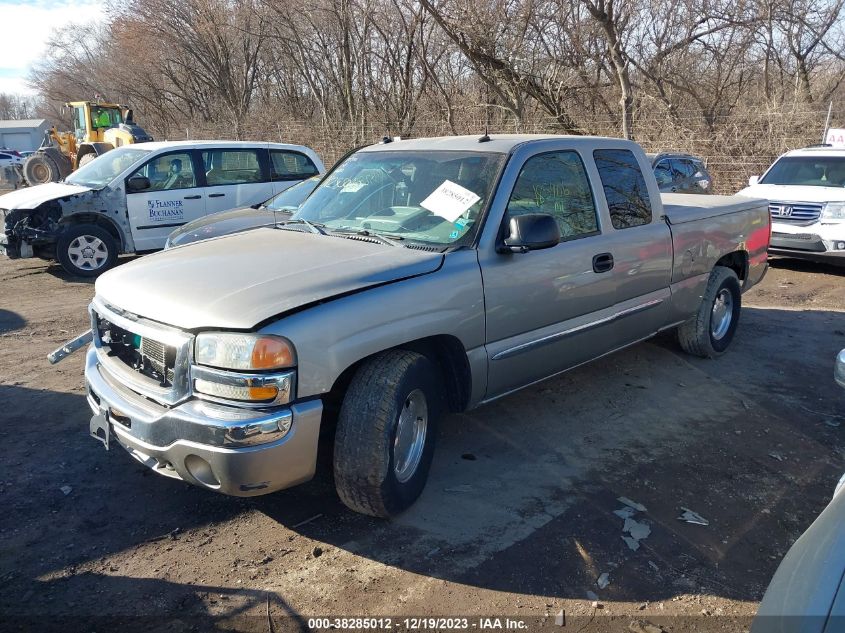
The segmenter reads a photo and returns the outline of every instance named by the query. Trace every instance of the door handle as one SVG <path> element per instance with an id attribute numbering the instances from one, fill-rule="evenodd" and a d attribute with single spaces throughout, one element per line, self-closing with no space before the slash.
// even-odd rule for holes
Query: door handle
<path id="1" fill-rule="evenodd" d="M 224 197 L 225 195 L 225 193 L 212 193 L 214 194 L 209 194 L 208 197 L 211 198 Z"/>
<path id="2" fill-rule="evenodd" d="M 599 273 L 610 271 L 614 265 L 614 260 L 611 253 L 602 253 L 594 256 L 592 260 L 592 264 L 594 272 Z"/>
<path id="3" fill-rule="evenodd" d="M 192 195 L 190 196 L 185 196 L 184 199 L 187 200 L 201 199 L 202 196 L 200 195 Z"/>

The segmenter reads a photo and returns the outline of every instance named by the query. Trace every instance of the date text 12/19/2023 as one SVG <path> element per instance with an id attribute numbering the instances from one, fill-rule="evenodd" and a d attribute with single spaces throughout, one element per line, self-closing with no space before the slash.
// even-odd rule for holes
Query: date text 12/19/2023
<path id="1" fill-rule="evenodd" d="M 492 630 L 515 631 L 528 629 L 528 624 L 524 619 L 503 617 L 401 617 L 327 617 L 323 618 L 309 618 L 307 622 L 309 630 L 398 630 L 402 631 L 429 630 L 433 631 L 452 630 L 472 630 L 487 631 Z"/>

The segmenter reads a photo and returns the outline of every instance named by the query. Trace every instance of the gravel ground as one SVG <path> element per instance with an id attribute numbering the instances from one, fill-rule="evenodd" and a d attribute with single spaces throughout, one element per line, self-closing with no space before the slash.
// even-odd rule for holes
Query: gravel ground
<path id="1" fill-rule="evenodd" d="M 428 487 L 414 508 L 390 523 L 346 511 L 333 492 L 328 451 L 324 451 L 316 480 L 288 491 L 252 499 L 227 498 L 149 473 L 120 449 L 108 451 L 87 435 L 89 412 L 84 397 L 81 353 L 54 367 L 45 362 L 47 352 L 87 328 L 85 308 L 93 293 L 92 284 L 66 277 L 57 266 L 35 260 L 11 261 L 0 259 L 0 426 L 4 438 L 0 465 L 0 630 L 276 631 L 308 628 L 312 618 L 381 617 L 370 626 L 442 631 L 452 625 L 477 629 L 554 627 L 556 613 L 565 612 L 565 631 L 620 631 L 745 631 L 780 558 L 826 504 L 845 465 L 845 392 L 832 381 L 832 360 L 845 343 L 845 270 L 786 260 L 776 261 L 763 283 L 745 296 L 742 320 L 731 351 L 717 362 L 687 357 L 667 338 L 641 344 L 474 411 L 444 420 Z M 620 496 L 645 506 L 632 517 L 650 532 L 633 552 L 623 539 Z M 677 520 L 685 507 L 708 519 L 706 527 Z M 404 621 L 419 616 L 462 616 L 454 622 Z"/>

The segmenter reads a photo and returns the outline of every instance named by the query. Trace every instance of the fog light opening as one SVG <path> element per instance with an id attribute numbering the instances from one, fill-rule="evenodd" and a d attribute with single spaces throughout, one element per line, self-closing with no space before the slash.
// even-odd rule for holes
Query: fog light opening
<path id="1" fill-rule="evenodd" d="M 210 465 L 206 460 L 196 455 L 191 454 L 186 457 L 184 463 L 186 470 L 198 481 L 204 485 L 211 488 L 220 488 L 220 481 L 216 478 Z"/>

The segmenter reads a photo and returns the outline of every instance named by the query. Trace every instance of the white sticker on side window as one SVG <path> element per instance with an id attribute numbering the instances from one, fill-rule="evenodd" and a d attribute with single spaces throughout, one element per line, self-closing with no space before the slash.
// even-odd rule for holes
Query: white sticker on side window
<path id="1" fill-rule="evenodd" d="M 445 219 L 449 222 L 453 222 L 475 203 L 480 200 L 480 196 L 469 190 L 449 180 L 445 180 L 442 184 L 420 203 L 420 206 Z"/>

